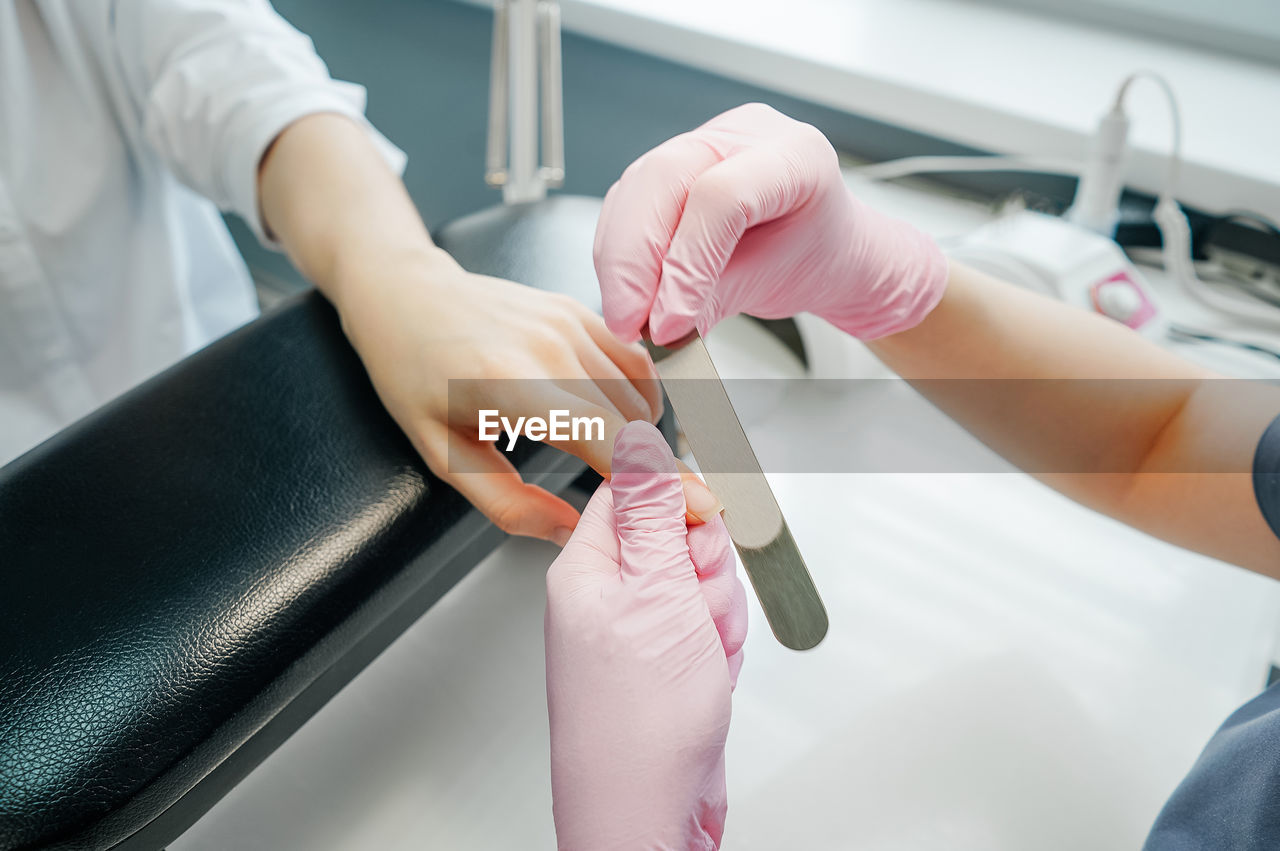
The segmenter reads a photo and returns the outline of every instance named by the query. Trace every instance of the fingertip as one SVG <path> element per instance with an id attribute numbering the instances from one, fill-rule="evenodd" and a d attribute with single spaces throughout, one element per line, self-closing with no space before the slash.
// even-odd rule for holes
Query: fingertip
<path id="1" fill-rule="evenodd" d="M 510 535 L 541 539 L 563 546 L 579 523 L 580 516 L 576 510 L 561 498 L 538 486 L 522 482 L 517 488 L 494 503 L 484 506 L 482 510 L 493 523 Z"/>
<path id="2" fill-rule="evenodd" d="M 709 288 L 689 284 L 682 275 L 664 263 L 663 274 L 659 281 L 655 298 L 649 312 L 648 321 L 651 338 L 659 345 L 667 345 L 682 338 L 696 327 L 695 323 L 703 312 L 710 293 Z"/>
<path id="3" fill-rule="evenodd" d="M 748 632 L 749 620 L 745 588 L 740 581 L 735 578 L 735 587 L 731 602 L 730 610 L 724 619 L 721 637 L 727 653 L 731 655 L 738 655 L 744 647 Z"/>
<path id="4" fill-rule="evenodd" d="M 741 671 L 743 664 L 743 652 L 740 650 L 727 658 L 730 687 L 731 691 L 735 690 Z"/>
<path id="5" fill-rule="evenodd" d="M 685 499 L 688 512 L 695 516 L 701 524 L 707 522 L 719 516 L 724 509 L 722 502 L 696 475 L 689 474 L 682 476 Z"/>
<path id="6" fill-rule="evenodd" d="M 523 529 L 515 532 L 545 539 L 561 547 L 579 524 L 581 516 L 577 510 L 560 497 L 536 485 L 524 484 L 529 510 Z"/>
<path id="7" fill-rule="evenodd" d="M 655 309 L 650 318 L 649 324 L 650 336 L 653 342 L 660 346 L 667 346 L 680 340 L 689 334 L 695 327 L 693 315 L 686 315 L 665 310 L 661 311 Z"/>
<path id="8" fill-rule="evenodd" d="M 601 312 L 606 326 L 613 335 L 624 342 L 633 342 L 639 339 L 640 333 L 647 319 L 656 286 L 657 273 L 641 268 L 624 271 L 616 257 L 605 261 L 597 260 L 596 267 L 601 294 Z"/>
<path id="9" fill-rule="evenodd" d="M 652 424 L 642 420 L 636 420 L 628 423 L 619 430 L 615 438 L 612 460 L 612 472 L 614 479 L 620 475 L 637 474 L 664 474 L 673 475 L 677 473 L 674 456 L 661 432 Z"/>
<path id="10" fill-rule="evenodd" d="M 699 576 L 700 587 L 727 657 L 732 657 L 740 652 L 747 638 L 749 619 L 745 588 L 735 574 L 729 573 L 709 577 Z"/>
<path id="11" fill-rule="evenodd" d="M 688 550 L 685 541 L 686 532 L 684 494 L 672 452 L 657 428 L 641 419 L 627 424 L 616 435 L 610 484 L 614 497 L 619 531 L 625 544 L 628 540 L 652 554 L 663 549 L 669 557 L 682 552 L 686 568 L 688 564 Z M 655 573 L 653 569 L 637 566 L 637 572 Z M 631 538 L 638 533 L 648 540 Z"/>

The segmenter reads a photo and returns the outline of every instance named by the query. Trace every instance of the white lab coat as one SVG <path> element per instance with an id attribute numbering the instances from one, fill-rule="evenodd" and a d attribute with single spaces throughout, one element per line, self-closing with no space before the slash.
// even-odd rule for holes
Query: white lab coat
<path id="1" fill-rule="evenodd" d="M 364 123 L 364 88 L 332 80 L 310 42 L 261 0 L 4 0 L 0 4 L 0 464 L 143 379 L 251 318 L 257 310 L 248 272 L 216 210 L 237 212 L 266 243 L 256 199 L 257 165 L 268 144 L 291 122 L 313 112 L 339 112 Z M 403 169 L 403 154 L 368 127 L 394 168 Z"/>

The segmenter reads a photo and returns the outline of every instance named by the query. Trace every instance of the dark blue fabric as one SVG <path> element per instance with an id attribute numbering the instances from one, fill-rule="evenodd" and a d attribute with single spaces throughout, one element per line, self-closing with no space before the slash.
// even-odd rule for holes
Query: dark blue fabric
<path id="1" fill-rule="evenodd" d="M 1146 851 L 1190 851 L 1280 848 L 1280 684 L 1276 684 L 1235 712 L 1212 738 L 1187 776 L 1180 784 L 1159 815 L 1145 845 Z"/>
<path id="2" fill-rule="evenodd" d="M 1280 849 L 1280 683 L 1275 684 L 1232 714 L 1207 744 L 1198 760 L 1161 811 L 1144 846 L 1147 851 L 1202 851 L 1208 849 Z M 1274 532 L 1280 537 L 1280 418 L 1275 419 L 1265 431 L 1255 452 L 1253 472 L 1254 488 L 1259 507 Z"/>
<path id="3" fill-rule="evenodd" d="M 1273 531 L 1280 537 L 1280 417 L 1276 417 L 1269 426 L 1262 436 L 1255 452 L 1253 468 L 1253 479 L 1256 498 L 1262 513 Z"/>

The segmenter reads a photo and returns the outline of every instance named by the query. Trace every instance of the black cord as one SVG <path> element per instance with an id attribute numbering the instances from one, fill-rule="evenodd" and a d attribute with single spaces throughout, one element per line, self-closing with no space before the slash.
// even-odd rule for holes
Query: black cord
<path id="1" fill-rule="evenodd" d="M 1212 235 L 1221 225 L 1232 222 L 1247 221 L 1256 225 L 1262 230 L 1268 232 L 1273 236 L 1280 238 L 1280 225 L 1264 215 L 1249 210 L 1232 210 L 1215 218 L 1206 229 L 1206 239 L 1212 241 Z"/>
<path id="2" fill-rule="evenodd" d="M 1232 210 L 1220 215 L 1209 215 L 1186 210 L 1192 233 L 1193 259 L 1199 261 L 1208 260 L 1211 247 L 1237 252 L 1265 262 L 1280 263 L 1280 224 L 1266 216 L 1249 210 Z M 1121 202 L 1120 215 L 1114 238 L 1124 248 L 1158 248 L 1163 244 L 1160 232 L 1152 217 L 1152 203 L 1146 200 L 1126 196 Z"/>
<path id="3" fill-rule="evenodd" d="M 1183 342 L 1213 343 L 1237 348 L 1275 358 L 1280 361 L 1280 351 L 1268 347 L 1234 339 L 1192 330 L 1184 326 L 1171 324 L 1168 329 L 1168 336 L 1172 339 Z"/>
<path id="4" fill-rule="evenodd" d="M 1213 247 L 1242 254 L 1273 264 L 1280 263 L 1280 224 L 1264 215 L 1249 210 L 1232 210 L 1208 220 L 1201 229 L 1199 236 L 1198 254 L 1208 257 Z"/>

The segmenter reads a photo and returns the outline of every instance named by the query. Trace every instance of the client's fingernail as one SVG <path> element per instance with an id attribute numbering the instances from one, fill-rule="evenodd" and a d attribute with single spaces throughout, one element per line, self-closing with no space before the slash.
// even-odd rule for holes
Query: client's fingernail
<path id="1" fill-rule="evenodd" d="M 558 527 L 552 532 L 551 541 L 562 548 L 567 544 L 570 539 L 573 530 L 567 527 Z"/>
<path id="2" fill-rule="evenodd" d="M 687 478 L 684 482 L 684 494 L 688 513 L 705 522 L 717 515 L 724 509 L 720 501 L 703 482 L 694 478 Z"/>

